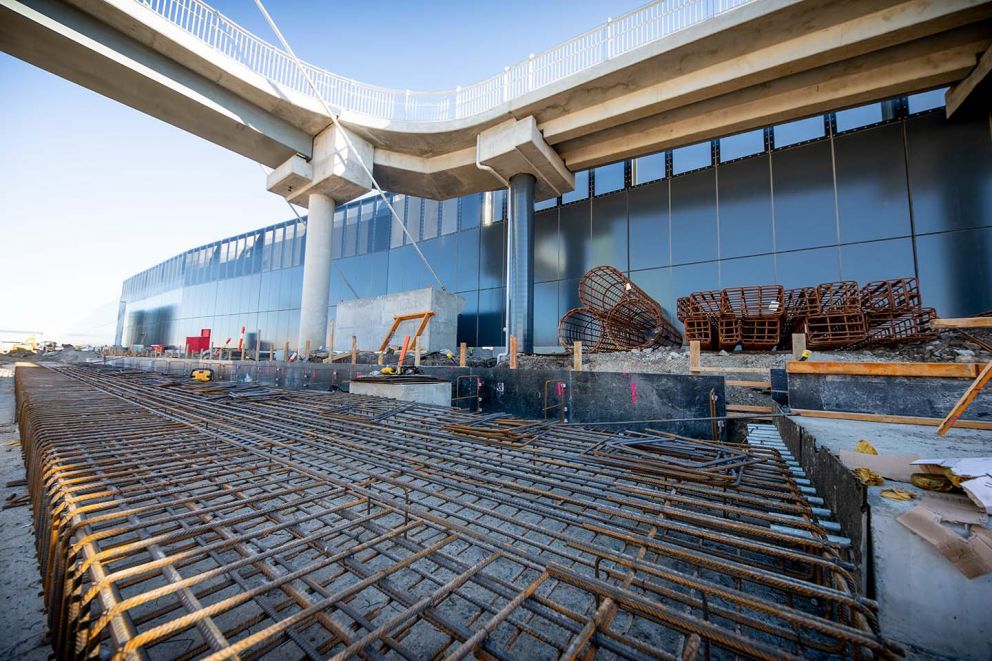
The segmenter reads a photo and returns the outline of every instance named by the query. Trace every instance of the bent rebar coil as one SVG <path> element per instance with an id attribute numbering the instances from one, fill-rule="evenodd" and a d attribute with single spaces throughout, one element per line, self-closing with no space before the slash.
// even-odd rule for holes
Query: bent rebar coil
<path id="1" fill-rule="evenodd" d="M 16 396 L 50 624 L 58 658 L 446 658 L 543 659 L 601 655 L 606 658 L 706 658 L 888 657 L 898 653 L 879 633 L 875 603 L 855 593 L 852 576 L 781 457 L 773 449 L 654 437 L 473 414 L 464 411 L 340 393 L 230 389 L 251 396 L 219 397 L 217 384 L 196 385 L 164 375 L 101 367 L 17 368 Z"/>

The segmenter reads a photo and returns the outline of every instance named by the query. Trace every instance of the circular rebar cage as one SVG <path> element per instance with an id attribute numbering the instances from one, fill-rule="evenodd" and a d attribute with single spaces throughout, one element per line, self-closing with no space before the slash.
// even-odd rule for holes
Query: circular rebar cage
<path id="1" fill-rule="evenodd" d="M 579 298 L 583 305 L 601 313 L 607 313 L 624 299 L 630 291 L 635 291 L 639 294 L 646 297 L 647 295 L 635 285 L 619 270 L 611 266 L 605 265 L 593 268 L 582 277 L 579 284 Z"/>
<path id="2" fill-rule="evenodd" d="M 627 296 L 610 310 L 606 320 L 607 337 L 616 345 L 624 350 L 681 345 L 682 336 L 664 316 L 661 308 L 653 301 L 636 296 Z"/>
<path id="3" fill-rule="evenodd" d="M 559 323 L 558 332 L 559 344 L 567 351 L 572 351 L 574 342 L 581 341 L 584 351 L 590 353 L 616 350 L 608 340 L 605 327 L 606 323 L 604 315 L 590 308 L 584 307 L 572 308 L 564 314 Z"/>

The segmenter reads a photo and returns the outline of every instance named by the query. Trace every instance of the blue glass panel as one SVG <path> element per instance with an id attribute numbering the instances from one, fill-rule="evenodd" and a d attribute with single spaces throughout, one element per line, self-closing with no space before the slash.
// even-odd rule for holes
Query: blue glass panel
<path id="1" fill-rule="evenodd" d="M 834 140 L 837 183 L 837 199 L 841 242 L 846 243 L 910 235 L 911 231 L 902 134 L 902 127 L 896 123 L 838 137 Z"/>
<path id="2" fill-rule="evenodd" d="M 503 328 L 505 323 L 505 291 L 502 287 L 493 289 L 484 289 L 479 291 L 478 336 L 478 346 L 502 346 L 504 342 Z"/>
<path id="3" fill-rule="evenodd" d="M 535 214 L 534 220 L 535 224 L 534 249 L 535 253 L 534 266 L 534 276 L 535 282 L 543 282 L 557 280 L 559 276 L 559 246 L 558 209 L 554 209 L 541 213 Z"/>
<path id="4" fill-rule="evenodd" d="M 772 196 L 768 157 L 745 160 L 719 167 L 719 225 L 720 257 L 725 258 L 773 252 L 772 207 Z"/>
<path id="5" fill-rule="evenodd" d="M 636 185 L 662 179 L 666 176 L 666 155 L 664 151 L 660 153 L 653 154 L 635 159 L 632 164 L 633 175 L 632 176 L 633 184 Z"/>
<path id="6" fill-rule="evenodd" d="M 557 203 L 557 197 L 553 197 L 548 199 L 541 201 L 535 203 L 534 208 L 535 211 L 539 211 L 548 209 L 554 207 Z"/>
<path id="7" fill-rule="evenodd" d="M 711 142 L 707 141 L 676 149 L 672 151 L 673 165 L 673 174 L 676 175 L 698 169 L 711 166 L 712 164 L 712 147 Z"/>
<path id="8" fill-rule="evenodd" d="M 460 200 L 461 205 L 460 218 L 460 228 L 464 230 L 478 227 L 481 221 L 483 193 L 478 193 L 461 197 Z"/>
<path id="9" fill-rule="evenodd" d="M 713 260 L 717 258 L 717 223 L 715 170 L 711 169 L 672 179 L 670 183 L 671 206 L 672 260 L 675 264 Z"/>
<path id="10" fill-rule="evenodd" d="M 539 283 L 534 284 L 534 317 L 533 321 L 534 345 L 541 347 L 557 347 L 557 327 L 559 318 L 557 312 L 558 281 L 551 282 Z"/>
<path id="11" fill-rule="evenodd" d="M 481 235 L 480 254 L 479 285 L 480 289 L 499 287 L 503 284 L 505 277 L 505 265 L 504 258 L 506 237 L 505 233 L 506 223 L 500 223 L 482 227 Z"/>
<path id="12" fill-rule="evenodd" d="M 637 270 L 668 265 L 670 256 L 669 243 L 670 232 L 669 221 L 668 182 L 664 181 L 632 189 L 628 192 L 629 226 L 629 245 L 630 269 Z"/>
<path id="13" fill-rule="evenodd" d="M 562 196 L 562 203 L 565 204 L 588 198 L 589 189 L 589 171 L 581 171 L 575 173 L 575 187 L 573 191 L 566 193 Z"/>
<path id="14" fill-rule="evenodd" d="M 917 237 L 917 252 L 922 300 L 924 305 L 936 308 L 939 315 L 946 317 L 965 317 L 992 310 L 992 227 L 972 230 L 935 234 Z"/>
<path id="15" fill-rule="evenodd" d="M 948 121 L 940 112 L 910 119 L 906 123 L 909 164 L 909 174 L 915 229 L 919 233 L 971 228 L 992 225 L 992 158 L 988 158 L 992 150 L 987 117 Z"/>
<path id="16" fill-rule="evenodd" d="M 590 255 L 591 220 L 589 202 L 584 202 L 559 209 L 559 275 L 564 278 L 580 278 L 590 267 L 597 265 L 592 263 Z"/>
<path id="17" fill-rule="evenodd" d="M 787 288 L 792 288 L 812 286 L 822 283 L 841 280 L 839 256 L 839 250 L 836 246 L 811 250 L 804 250 L 780 253 L 776 255 L 778 282 Z"/>
<path id="18" fill-rule="evenodd" d="M 894 278 L 911 277 L 915 274 L 912 239 L 898 239 L 845 245 L 841 246 L 841 262 L 842 280 L 855 280 L 862 284 L 869 281 Z"/>
<path id="19" fill-rule="evenodd" d="M 775 126 L 773 130 L 774 136 L 774 147 L 779 148 L 814 139 L 824 137 L 825 131 L 824 118 L 820 115 Z"/>
<path id="20" fill-rule="evenodd" d="M 455 280 L 447 286 L 459 292 L 478 289 L 479 283 L 479 253 L 480 231 L 477 226 L 475 229 L 459 232 L 456 240 L 457 246 L 456 251 L 457 259 Z"/>
<path id="21" fill-rule="evenodd" d="M 667 316 L 671 319 L 675 319 L 674 310 L 674 300 L 672 296 L 670 268 L 657 268 L 630 272 L 630 279 L 662 306 Z"/>
<path id="22" fill-rule="evenodd" d="M 465 306 L 462 311 L 458 316 L 457 327 L 457 342 L 464 342 L 470 347 L 478 346 L 477 336 L 478 324 L 478 291 L 474 290 L 459 294 L 465 299 Z"/>
<path id="23" fill-rule="evenodd" d="M 835 114 L 836 128 L 838 132 L 842 132 L 881 122 L 883 118 L 881 102 L 840 111 Z"/>
<path id="24" fill-rule="evenodd" d="M 945 106 L 945 95 L 948 88 L 939 89 L 908 96 L 908 109 L 910 113 L 914 113 L 921 112 Z"/>
<path id="25" fill-rule="evenodd" d="M 760 129 L 727 137 L 720 139 L 720 162 L 725 162 L 765 151 L 764 136 L 764 131 Z"/>
<path id="26" fill-rule="evenodd" d="M 596 168 L 594 174 L 594 191 L 595 195 L 601 195 L 623 189 L 625 184 L 625 162 L 620 162 Z"/>
<path id="27" fill-rule="evenodd" d="M 623 271 L 628 271 L 628 254 L 627 195 L 614 195 L 591 200 L 591 238 L 588 251 L 590 267 L 603 264 L 609 264 Z"/>
<path id="28" fill-rule="evenodd" d="M 775 220 L 776 249 L 780 251 L 809 248 L 837 243 L 837 229 L 832 162 L 830 145 L 827 141 L 775 152 L 771 156 L 772 161 Z"/>
<path id="29" fill-rule="evenodd" d="M 731 259 L 725 259 L 720 262 L 720 284 L 721 288 L 757 285 L 777 282 L 773 255 L 756 256 Z"/>

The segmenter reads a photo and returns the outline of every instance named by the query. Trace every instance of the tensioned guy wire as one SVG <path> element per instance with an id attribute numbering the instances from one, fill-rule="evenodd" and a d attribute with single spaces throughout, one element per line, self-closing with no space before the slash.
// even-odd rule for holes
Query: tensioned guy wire
<path id="1" fill-rule="evenodd" d="M 288 43 L 260 0 L 256 0 L 256 4 L 265 19 L 286 52 L 290 56 L 308 85 L 331 119 L 335 127 L 339 129 L 349 148 L 354 154 L 359 164 L 372 183 L 373 187 L 409 240 L 425 265 L 442 290 L 447 291 L 445 286 L 394 208 L 383 190 L 373 175 L 371 169 L 357 151 L 348 133 L 340 124 L 337 114 L 331 109 L 309 74 Z"/>

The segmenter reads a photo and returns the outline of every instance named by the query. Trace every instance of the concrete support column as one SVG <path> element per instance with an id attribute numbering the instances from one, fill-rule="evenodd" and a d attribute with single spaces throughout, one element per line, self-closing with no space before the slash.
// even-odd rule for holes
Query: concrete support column
<path id="1" fill-rule="evenodd" d="M 326 342 L 328 318 L 328 309 L 332 256 L 332 232 L 335 201 L 330 196 L 319 193 L 310 193 L 308 200 L 308 215 L 302 288 L 298 348 L 303 351 L 308 340 L 313 350 L 324 346 Z"/>
<path id="2" fill-rule="evenodd" d="M 534 202 L 536 179 L 533 174 L 523 173 L 510 177 L 510 220 L 512 224 L 509 247 L 511 264 L 510 299 L 510 333 L 518 338 L 520 351 L 531 354 L 534 349 L 533 328 L 534 246 Z"/>

